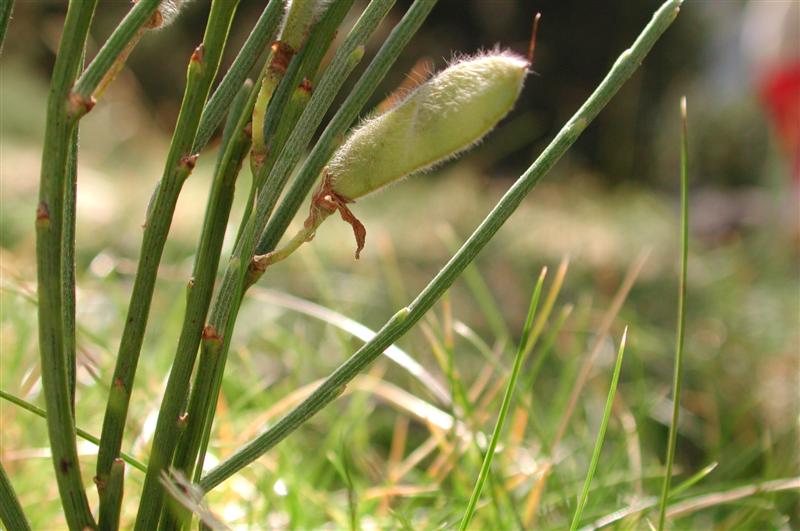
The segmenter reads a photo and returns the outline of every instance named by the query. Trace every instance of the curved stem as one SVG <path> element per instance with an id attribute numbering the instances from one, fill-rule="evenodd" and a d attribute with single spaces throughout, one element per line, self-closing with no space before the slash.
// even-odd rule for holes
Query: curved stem
<path id="1" fill-rule="evenodd" d="M 620 56 L 603 81 L 536 160 L 503 197 L 459 250 L 409 306 L 390 319 L 371 341 L 364 345 L 332 374 L 305 400 L 264 433 L 240 449 L 201 479 L 200 486 L 206 491 L 212 489 L 276 445 L 339 395 L 348 382 L 363 370 L 389 346 L 411 328 L 431 307 L 471 262 L 516 209 L 524 198 L 557 162 L 639 66 L 651 48 L 677 16 L 681 0 L 668 0 L 660 8 L 631 47 Z"/>

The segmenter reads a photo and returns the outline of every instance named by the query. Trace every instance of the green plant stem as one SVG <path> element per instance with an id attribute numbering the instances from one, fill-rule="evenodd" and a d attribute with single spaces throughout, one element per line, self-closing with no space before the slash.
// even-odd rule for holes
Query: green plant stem
<path id="1" fill-rule="evenodd" d="M 309 101 L 311 95 L 309 90 L 304 90 L 300 81 L 315 77 L 324 56 L 331 44 L 342 21 L 352 6 L 354 0 L 340 0 L 329 7 L 316 25 L 306 44 L 300 52 L 292 61 L 283 80 L 278 86 L 267 109 L 264 126 L 266 143 L 266 160 L 256 175 L 261 179 L 265 178 L 271 171 L 288 138 Z M 251 188 L 245 211 L 242 216 L 242 220 L 249 219 L 258 189 L 264 184 L 254 179 Z M 236 242 L 240 240 L 240 235 L 245 225 L 243 220 L 237 235 Z M 305 88 L 314 89 L 311 85 Z"/>
<path id="2" fill-rule="evenodd" d="M 0 5 L 0 53 L 2 49 L 6 33 L 11 17 L 14 5 L 14 0 L 4 0 Z"/>
<path id="3" fill-rule="evenodd" d="M 113 462 L 106 486 L 105 496 L 106 502 L 100 508 L 98 523 L 100 531 L 115 531 L 119 529 L 120 517 L 120 512 L 124 491 L 124 474 L 125 468 L 123 459 L 118 458 Z"/>
<path id="4" fill-rule="evenodd" d="M 101 493 L 112 464 L 119 454 L 135 374 L 146 326 L 158 268 L 179 193 L 196 160 L 196 156 L 191 152 L 201 113 L 217 71 L 237 2 L 232 0 L 213 0 L 203 41 L 194 52 L 188 66 L 187 82 L 179 115 L 162 178 L 157 188 L 150 211 L 146 219 L 140 257 L 106 408 L 97 465 L 97 482 Z"/>
<path id="5" fill-rule="evenodd" d="M 480 498 L 483 486 L 489 474 L 495 451 L 511 402 L 520 371 L 526 355 L 530 351 L 527 347 L 533 325 L 534 317 L 536 313 L 546 273 L 543 269 L 536 284 L 532 295 L 526 320 L 513 365 L 501 404 L 500 410 L 491 439 L 482 463 L 478 478 L 459 527 L 460 531 L 465 531 L 468 527 L 474 514 L 477 503 Z"/>
<path id="6" fill-rule="evenodd" d="M 65 187 L 69 177 L 68 163 L 75 122 L 68 114 L 68 93 L 82 60 L 86 38 L 96 5 L 96 0 L 70 2 L 54 67 L 48 102 L 40 181 L 39 202 L 36 212 L 36 233 L 39 346 L 41 361 L 42 385 L 49 414 L 47 423 L 53 462 L 65 517 L 70 527 L 80 529 L 95 526 L 82 481 L 77 453 L 70 384 L 69 357 L 65 351 L 64 292 L 64 270 L 62 244 L 64 229 L 64 211 Z"/>
<path id="7" fill-rule="evenodd" d="M 680 159 L 681 201 L 681 266 L 679 284 L 678 312 L 672 395 L 673 401 L 673 411 L 669 430 L 665 471 L 659 505 L 658 531 L 663 530 L 666 522 L 667 504 L 669 500 L 673 465 L 676 450 L 682 381 L 682 365 L 685 335 L 686 305 L 686 288 L 688 264 L 688 137 L 686 98 L 684 96 L 681 100 L 681 136 Z"/>
<path id="8" fill-rule="evenodd" d="M 570 527 L 570 531 L 575 531 L 579 525 L 587 501 L 592 480 L 597 468 L 609 420 L 611 415 L 613 403 L 618 385 L 626 343 L 627 331 L 626 327 L 621 340 L 614 369 L 605 407 L 586 478 L 582 490 Z"/>
<path id="9" fill-rule="evenodd" d="M 255 98 L 253 83 L 248 81 L 244 84 L 232 105 L 223 136 L 222 149 L 215 170 L 191 281 L 187 288 L 187 303 L 181 333 L 159 413 L 150 454 L 147 475 L 158 478 L 170 463 L 181 429 L 176 421 L 183 412 L 202 331 L 212 294 L 223 242 L 234 195 L 236 179 L 250 146 L 248 125 Z"/>
<path id="10" fill-rule="evenodd" d="M 24 531 L 31 529 L 17 496 L 1 462 L 0 465 L 0 518 L 6 529 Z"/>
<path id="11" fill-rule="evenodd" d="M 0 398 L 4 399 L 16 405 L 21 408 L 30 412 L 46 420 L 47 416 L 46 411 L 25 400 L 4 391 L 0 389 Z M 145 465 L 127 453 L 121 451 L 121 458 L 133 467 L 143 472 L 147 471 Z M 95 445 L 99 446 L 100 440 L 99 438 L 81 429 L 76 427 L 76 434 L 83 439 Z"/>
<path id="12" fill-rule="evenodd" d="M 77 98 L 78 114 L 83 114 L 90 109 L 85 103 L 89 102 L 95 90 L 109 71 L 114 68 L 119 56 L 123 54 L 144 24 L 151 18 L 160 4 L 160 0 L 139 0 L 133 6 L 108 39 L 86 69 L 76 81 L 71 93 L 71 97 Z"/>
<path id="13" fill-rule="evenodd" d="M 623 53 L 597 88 L 538 158 L 503 197 L 460 249 L 409 306 L 390 319 L 371 341 L 365 344 L 332 374 L 307 398 L 266 431 L 209 472 L 200 482 L 202 489 L 208 491 L 246 466 L 274 446 L 337 397 L 343 387 L 408 330 L 422 317 L 470 263 L 519 205 L 523 199 L 555 164 L 639 66 L 651 48 L 677 15 L 682 0 L 668 0 L 660 8 L 631 47 Z"/>
<path id="14" fill-rule="evenodd" d="M 262 78 L 258 98 L 253 110 L 253 155 L 252 160 L 262 162 L 266 155 L 265 128 L 265 117 L 267 108 L 276 88 L 283 78 L 292 59 L 303 46 L 313 21 L 317 0 L 293 0 L 290 5 L 285 24 L 279 40 L 271 46 L 265 74 Z"/>
<path id="15" fill-rule="evenodd" d="M 330 106 L 334 97 L 357 62 L 353 56 L 363 49 L 363 44 L 372 33 L 394 3 L 394 0 L 375 0 L 369 5 L 336 53 L 291 135 L 288 139 L 263 187 L 257 195 L 255 211 L 247 220 L 243 220 L 245 227 L 241 240 L 234 250 L 212 309 L 207 329 L 214 332 L 203 339 L 199 364 L 190 402 L 188 424 L 184 435 L 189 455 L 189 462 L 195 462 L 204 432 L 211 429 L 215 409 L 234 323 L 239 309 L 246 275 L 255 245 L 255 239 L 263 228 L 282 187 Z M 254 181 L 259 182 L 260 178 L 254 175 Z"/>
<path id="16" fill-rule="evenodd" d="M 196 153 L 203 149 L 221 122 L 230 103 L 265 47 L 275 34 L 282 15 L 285 0 L 270 0 L 249 35 L 230 67 L 209 99 L 203 110 L 192 151 Z"/>
<path id="17" fill-rule="evenodd" d="M 63 342 L 66 361 L 68 388 L 70 400 L 70 406 L 74 422 L 75 412 L 76 377 L 77 367 L 76 312 L 75 244 L 76 228 L 77 172 L 78 138 L 78 127 L 76 123 L 70 134 L 64 193 L 64 224 L 62 236 L 62 279 L 63 315 Z"/>

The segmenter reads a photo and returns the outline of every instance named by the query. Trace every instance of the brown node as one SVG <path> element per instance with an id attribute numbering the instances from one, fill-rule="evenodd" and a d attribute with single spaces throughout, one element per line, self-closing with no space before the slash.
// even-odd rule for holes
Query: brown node
<path id="1" fill-rule="evenodd" d="M 247 138 L 252 138 L 252 122 L 248 122 L 244 128 L 243 131 Z"/>
<path id="2" fill-rule="evenodd" d="M 67 111 L 69 116 L 74 118 L 83 116 L 92 110 L 96 103 L 96 101 L 94 97 L 85 98 L 85 97 L 77 93 L 70 91 L 68 98 L 68 107 Z"/>
<path id="3" fill-rule="evenodd" d="M 118 388 L 119 389 L 125 390 L 125 387 L 123 381 L 122 382 L 121 378 L 115 378 L 113 382 L 114 387 Z"/>
<path id="4" fill-rule="evenodd" d="M 180 429 L 185 428 L 188 422 L 188 412 L 183 412 L 185 413 L 180 414 L 177 419 L 177 424 Z"/>
<path id="5" fill-rule="evenodd" d="M 191 277 L 188 282 L 186 286 L 190 289 L 194 288 L 195 284 L 195 278 L 193 277 Z"/>
<path id="6" fill-rule="evenodd" d="M 102 493 L 105 490 L 106 486 L 106 481 L 101 479 L 98 475 L 93 477 L 93 482 L 94 482 L 98 490 L 98 492 Z"/>
<path id="7" fill-rule="evenodd" d="M 191 155 L 185 155 L 181 157 L 180 161 L 180 165 L 186 168 L 190 171 L 194 169 L 197 160 L 200 154 L 193 154 Z"/>
<path id="8" fill-rule="evenodd" d="M 346 205 L 355 202 L 341 195 L 332 190 L 331 177 L 329 173 L 325 170 L 323 180 L 319 188 L 312 198 L 312 205 L 309 217 L 305 222 L 306 227 L 313 226 L 315 222 L 315 216 L 321 215 L 323 211 L 326 216 L 338 211 L 342 219 L 352 227 L 357 246 L 355 253 L 355 258 L 359 260 L 361 251 L 365 246 L 366 230 L 364 226 Z"/>
<path id="9" fill-rule="evenodd" d="M 149 29 L 153 29 L 161 27 L 163 23 L 163 17 L 160 11 L 156 10 L 145 24 L 144 27 Z"/>
<path id="10" fill-rule="evenodd" d="M 312 85 L 311 81 L 307 78 L 304 78 L 301 82 L 299 86 L 300 90 L 310 94 L 312 91 Z"/>
<path id="11" fill-rule="evenodd" d="M 216 329 L 213 325 L 208 324 L 203 328 L 202 335 L 202 339 L 205 340 L 215 342 L 221 342 L 222 338 L 218 333 Z"/>
<path id="12" fill-rule="evenodd" d="M 42 201 L 37 205 L 36 212 L 36 219 L 37 223 L 42 222 L 49 222 L 50 218 L 49 210 L 48 206 L 46 202 Z"/>
<path id="13" fill-rule="evenodd" d="M 195 48 L 191 57 L 190 61 L 200 63 L 204 60 L 204 44 L 202 43 Z"/>
<path id="14" fill-rule="evenodd" d="M 67 474 L 72 464 L 70 460 L 66 458 L 61 458 L 59 461 L 59 468 L 62 474 Z"/>
<path id="15" fill-rule="evenodd" d="M 270 65 L 270 69 L 283 73 L 285 73 L 291 60 L 295 53 L 295 50 L 288 44 L 279 40 L 273 42 L 271 46 L 271 50 L 273 54 Z"/>

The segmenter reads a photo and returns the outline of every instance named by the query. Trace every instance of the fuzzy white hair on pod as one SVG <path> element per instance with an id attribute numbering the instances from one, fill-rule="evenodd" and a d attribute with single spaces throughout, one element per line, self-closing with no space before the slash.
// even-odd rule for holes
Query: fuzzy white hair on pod
<path id="1" fill-rule="evenodd" d="M 511 52 L 495 50 L 470 57 L 456 58 L 448 67 L 412 91 L 394 107 L 382 114 L 366 119 L 352 131 L 344 143 L 335 153 L 327 167 L 332 190 L 345 199 L 354 200 L 404 177 L 427 170 L 454 157 L 478 143 L 513 107 L 521 91 L 530 63 L 524 58 Z"/>

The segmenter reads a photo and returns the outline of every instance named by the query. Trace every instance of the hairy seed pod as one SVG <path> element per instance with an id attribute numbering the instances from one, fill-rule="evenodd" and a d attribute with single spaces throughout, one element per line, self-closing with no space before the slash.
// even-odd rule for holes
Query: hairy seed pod
<path id="1" fill-rule="evenodd" d="M 529 65 L 527 59 L 508 52 L 494 52 L 459 60 L 412 92 L 392 109 L 373 118 L 368 119 L 353 131 L 328 164 L 327 171 L 332 191 L 346 200 L 354 200 L 401 178 L 425 170 L 462 152 L 481 140 L 512 108 L 521 90 Z"/>

